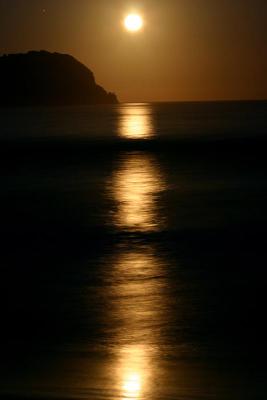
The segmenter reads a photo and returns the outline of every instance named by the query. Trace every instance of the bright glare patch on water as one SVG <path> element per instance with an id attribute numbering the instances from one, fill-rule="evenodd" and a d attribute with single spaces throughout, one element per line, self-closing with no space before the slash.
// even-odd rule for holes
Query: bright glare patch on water
<path id="1" fill-rule="evenodd" d="M 125 381 L 123 385 L 123 390 L 125 394 L 125 396 L 124 397 L 132 399 L 137 399 L 139 396 L 141 389 L 141 376 L 137 373 L 130 373 L 129 375 L 125 377 Z"/>
<path id="2" fill-rule="evenodd" d="M 163 222 L 159 215 L 157 197 L 165 188 L 165 184 L 161 172 L 158 168 L 154 158 L 142 153 L 132 153 L 123 158 L 114 174 L 110 187 L 111 195 L 117 204 L 116 211 L 113 215 L 113 222 L 116 227 L 129 230 L 150 231 L 160 230 Z"/>
<path id="3" fill-rule="evenodd" d="M 119 368 L 119 372 L 121 379 L 122 399 L 126 399 L 135 400 L 140 399 L 142 395 L 150 372 L 149 361 L 147 356 L 147 352 L 145 346 L 137 346 L 129 346 L 125 348 L 121 351 L 121 358 Z"/>
<path id="4" fill-rule="evenodd" d="M 119 120 L 119 134 L 122 138 L 129 139 L 148 139 L 154 137 L 153 128 L 153 124 L 152 111 L 151 107 L 147 104 L 127 104 L 120 107 L 119 112 L 120 117 Z"/>

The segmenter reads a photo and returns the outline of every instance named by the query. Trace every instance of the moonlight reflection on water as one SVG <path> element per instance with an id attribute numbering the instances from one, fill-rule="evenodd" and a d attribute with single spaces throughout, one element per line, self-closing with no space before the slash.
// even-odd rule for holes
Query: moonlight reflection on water
<path id="1" fill-rule="evenodd" d="M 160 230 L 163 226 L 164 217 L 160 213 L 158 202 L 158 198 L 161 192 L 165 189 L 165 185 L 162 174 L 153 156 L 140 153 L 130 153 L 122 157 L 122 158 L 113 176 L 110 189 L 116 203 L 116 208 L 113 214 L 113 222 L 114 226 L 120 229 L 132 230 L 136 230 L 144 232 L 155 231 Z"/>
<path id="2" fill-rule="evenodd" d="M 147 104 L 128 104 L 120 106 L 119 111 L 119 122 L 118 131 L 121 138 L 128 139 L 151 139 L 154 135 L 153 123 L 152 110 Z"/>

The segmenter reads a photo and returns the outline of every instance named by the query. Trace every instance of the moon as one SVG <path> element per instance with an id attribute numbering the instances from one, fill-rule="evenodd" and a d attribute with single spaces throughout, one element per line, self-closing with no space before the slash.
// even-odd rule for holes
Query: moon
<path id="1" fill-rule="evenodd" d="M 137 32 L 141 30 L 143 26 L 143 20 L 141 16 L 137 14 L 128 14 L 124 20 L 124 25 L 126 29 L 127 30 L 131 32 Z"/>

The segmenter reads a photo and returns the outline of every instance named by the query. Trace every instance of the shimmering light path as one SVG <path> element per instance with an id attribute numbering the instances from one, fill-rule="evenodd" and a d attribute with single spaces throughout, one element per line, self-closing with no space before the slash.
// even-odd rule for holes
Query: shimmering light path
<path id="1" fill-rule="evenodd" d="M 4 155 L 1 191 L 3 244 L 1 252 L 3 306 L 1 312 L 3 340 L 1 350 L 0 397 L 13 399 L 142 400 L 252 400 L 266 400 L 266 369 L 264 353 L 267 335 L 264 329 L 265 301 L 265 257 L 266 195 L 267 191 L 265 159 L 254 158 L 250 147 L 248 160 L 245 145 L 239 155 L 231 151 L 230 133 L 220 136 L 226 126 L 238 135 L 263 131 L 266 106 L 255 105 L 255 111 L 250 114 L 251 104 L 123 104 L 107 107 L 82 107 L 53 110 L 3 110 L 1 135 L 15 143 L 18 157 Z M 220 137 L 220 146 L 225 136 L 227 145 L 217 154 L 213 142 L 193 140 L 201 133 Z M 160 143 L 167 137 L 175 139 L 173 150 L 160 149 Z M 191 138 L 188 144 L 188 156 L 181 151 L 179 139 L 182 135 Z M 26 128 L 31 139 L 22 146 L 20 141 Z M 47 145 L 54 149 L 52 163 L 45 150 Z M 246 115 L 242 122 L 239 115 Z"/>
<path id="2" fill-rule="evenodd" d="M 160 210 L 158 204 L 160 193 L 164 191 L 166 185 L 164 184 L 162 174 L 153 157 L 142 153 L 131 153 L 123 155 L 114 173 L 110 188 L 116 202 L 116 212 L 113 213 L 113 223 L 116 228 L 137 231 L 153 231 L 162 229 L 163 225 L 164 216 L 160 214 Z"/>
<path id="3" fill-rule="evenodd" d="M 137 103 L 139 104 L 129 104 L 121 105 L 118 110 L 119 112 L 119 125 L 118 129 L 120 137 L 127 139 L 148 139 L 154 137 L 153 123 L 152 112 L 152 108 L 147 104 Z"/>

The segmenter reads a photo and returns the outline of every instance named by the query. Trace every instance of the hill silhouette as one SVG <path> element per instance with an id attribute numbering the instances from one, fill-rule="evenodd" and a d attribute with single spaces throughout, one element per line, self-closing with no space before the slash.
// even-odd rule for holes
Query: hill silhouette
<path id="1" fill-rule="evenodd" d="M 99 104 L 117 103 L 118 101 L 115 94 L 106 92 L 102 87 L 96 84 L 93 73 L 85 66 L 71 56 L 66 54 L 52 53 L 45 51 L 32 51 L 25 54 L 18 54 L 4 55 L 0 57 L 0 84 L 1 88 L 0 97 L 0 106 L 27 106 L 50 105 Z"/>

